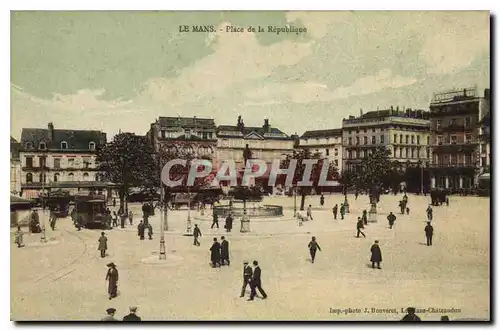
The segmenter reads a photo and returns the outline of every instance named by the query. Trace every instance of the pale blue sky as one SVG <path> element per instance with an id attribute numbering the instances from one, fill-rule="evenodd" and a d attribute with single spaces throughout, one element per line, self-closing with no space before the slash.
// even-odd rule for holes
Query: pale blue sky
<path id="1" fill-rule="evenodd" d="M 120 130 L 144 134 L 157 116 L 186 116 L 213 117 L 218 124 L 235 124 L 238 115 L 242 115 L 247 125 L 262 125 L 264 117 L 269 117 L 271 124 L 290 134 L 307 130 L 340 127 L 342 118 L 351 114 L 358 115 L 361 107 L 366 111 L 395 105 L 426 109 L 433 92 L 477 84 L 481 92 L 490 85 L 489 12 L 448 12 L 15 12 L 11 15 L 11 66 L 12 136 L 19 138 L 22 127 L 45 127 L 50 120 L 59 128 L 86 128 L 104 130 L 110 137 Z M 233 33 L 219 32 L 228 24 L 244 27 L 291 24 L 308 30 L 307 34 L 289 35 L 266 33 Z M 179 25 L 210 24 L 218 28 L 216 33 L 179 33 Z"/>

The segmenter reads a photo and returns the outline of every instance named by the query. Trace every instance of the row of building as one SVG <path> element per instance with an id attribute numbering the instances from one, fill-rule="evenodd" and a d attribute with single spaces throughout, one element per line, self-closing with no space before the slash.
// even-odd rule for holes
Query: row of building
<path id="1" fill-rule="evenodd" d="M 490 89 L 485 90 L 484 96 L 479 96 L 475 87 L 435 94 L 428 111 L 395 107 L 363 113 L 343 119 L 341 128 L 307 131 L 300 136 L 296 134 L 288 135 L 265 119 L 262 126 L 246 126 L 240 115 L 234 125 L 217 125 L 213 119 L 192 117 L 160 117 L 151 125 L 147 135 L 156 151 L 162 149 L 173 150 L 211 160 L 217 167 L 225 160 L 235 160 L 237 167 L 243 168 L 243 151 L 248 147 L 252 152 L 252 157 L 261 159 L 270 164 L 276 159 L 282 159 L 297 149 L 308 149 L 333 163 L 339 171 L 359 171 L 361 160 L 380 146 L 389 149 L 391 160 L 399 162 L 403 168 L 418 166 L 425 169 L 429 173 L 427 186 L 431 187 L 456 188 L 469 188 L 477 184 L 477 177 L 490 167 Z M 20 143 L 11 138 L 11 192 L 30 198 L 37 196 L 40 190 L 49 189 L 69 190 L 74 192 L 91 189 L 101 190 L 112 187 L 113 183 L 106 183 L 99 178 L 96 161 L 96 150 L 107 143 L 106 134 L 100 131 L 55 129 L 52 122 L 45 128 L 26 128 L 22 130 Z"/>

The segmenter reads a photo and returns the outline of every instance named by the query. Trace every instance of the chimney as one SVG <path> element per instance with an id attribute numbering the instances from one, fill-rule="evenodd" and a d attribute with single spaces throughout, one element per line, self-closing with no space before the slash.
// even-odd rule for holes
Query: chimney
<path id="1" fill-rule="evenodd" d="M 269 127 L 270 129 L 269 122 L 269 121 L 266 117 L 264 120 L 264 123 L 263 127 L 265 131 L 265 132 L 269 132 Z"/>
<path id="2" fill-rule="evenodd" d="M 54 126 L 52 122 L 49 122 L 48 125 L 48 137 L 49 141 L 53 141 L 54 139 Z"/>
<path id="3" fill-rule="evenodd" d="M 361 107 L 360 112 L 360 117 L 364 116 L 363 115 L 363 110 Z"/>

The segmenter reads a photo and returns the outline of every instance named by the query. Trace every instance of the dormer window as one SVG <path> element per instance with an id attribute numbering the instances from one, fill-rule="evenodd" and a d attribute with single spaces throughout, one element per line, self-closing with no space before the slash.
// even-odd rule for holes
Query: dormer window
<path id="1" fill-rule="evenodd" d="M 89 142 L 89 150 L 95 150 L 96 148 L 95 142 L 91 141 L 93 142 Z"/>
<path id="2" fill-rule="evenodd" d="M 26 149 L 29 150 L 33 149 L 33 143 L 31 142 L 27 142 L 25 145 Z"/>
<path id="3" fill-rule="evenodd" d="M 67 149 L 68 147 L 68 143 L 64 141 L 62 141 L 61 144 L 61 149 Z"/>
<path id="4" fill-rule="evenodd" d="M 46 145 L 45 142 L 40 142 L 39 144 L 39 148 L 40 150 L 44 150 L 46 149 Z"/>

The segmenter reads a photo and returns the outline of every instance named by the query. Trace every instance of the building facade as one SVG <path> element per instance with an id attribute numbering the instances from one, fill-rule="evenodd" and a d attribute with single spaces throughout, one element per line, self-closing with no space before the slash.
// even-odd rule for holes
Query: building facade
<path id="1" fill-rule="evenodd" d="M 480 146 L 479 150 L 480 162 L 480 166 L 481 172 L 490 172 L 491 160 L 491 122 L 490 109 L 485 115 L 484 115 L 479 124 L 479 134 Z"/>
<path id="2" fill-rule="evenodd" d="M 331 129 L 329 130 L 318 130 L 306 131 L 300 138 L 298 146 L 299 149 L 308 149 L 312 153 L 319 153 L 323 159 L 328 159 L 331 164 L 334 164 L 337 169 L 338 173 L 342 173 L 342 129 Z"/>
<path id="3" fill-rule="evenodd" d="M 21 191 L 21 163 L 20 156 L 21 144 L 11 136 L 10 143 L 10 193 L 14 195 L 20 195 Z"/>
<path id="4" fill-rule="evenodd" d="M 450 189 L 468 189 L 477 185 L 477 178 L 480 172 L 481 162 L 481 154 L 485 155 L 484 163 L 488 164 L 488 151 L 483 151 L 481 142 L 479 138 L 480 128 L 479 121 L 489 110 L 490 105 L 489 88 L 485 92 L 484 98 L 479 96 L 476 88 L 472 87 L 435 94 L 430 104 L 431 124 L 432 157 L 431 168 L 431 187 L 436 187 Z"/>
<path id="5" fill-rule="evenodd" d="M 56 188 L 65 189 L 72 194 L 76 194 L 80 189 L 93 187 L 95 182 L 99 182 L 96 160 L 97 151 L 106 144 L 106 134 L 100 131 L 84 130 L 68 130 L 54 129 L 53 123 L 49 123 L 47 129 L 35 128 L 26 128 L 22 129 L 20 158 L 21 162 L 21 187 L 24 197 L 29 198 L 37 197 L 41 190 L 51 190 Z"/>
<path id="6" fill-rule="evenodd" d="M 148 136 L 156 152 L 163 150 L 178 154 L 178 155 L 191 156 L 194 158 L 202 158 L 212 160 L 215 158 L 217 145 L 216 126 L 213 119 L 192 117 L 159 117 L 155 122 L 151 124 Z"/>
<path id="7" fill-rule="evenodd" d="M 368 156 L 378 148 L 384 147 L 390 151 L 390 160 L 400 162 L 402 169 L 411 166 L 426 166 L 430 158 L 429 113 L 422 110 L 406 109 L 402 111 L 391 106 L 391 109 L 372 111 L 362 114 L 358 117 L 351 116 L 347 119 L 343 119 L 342 132 L 343 166 L 344 170 L 354 172 L 360 170 L 361 159 Z"/>

